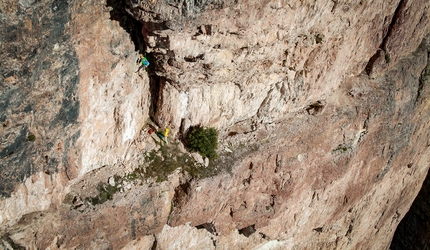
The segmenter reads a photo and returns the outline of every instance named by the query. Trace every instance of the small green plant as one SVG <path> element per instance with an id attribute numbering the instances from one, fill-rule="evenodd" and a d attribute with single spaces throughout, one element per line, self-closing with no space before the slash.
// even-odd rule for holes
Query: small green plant
<path id="1" fill-rule="evenodd" d="M 157 184 L 158 183 L 166 181 L 166 179 L 162 177 L 158 176 L 156 180 Z"/>
<path id="2" fill-rule="evenodd" d="M 28 141 L 35 141 L 36 138 L 34 134 L 29 134 L 27 138 Z"/>
<path id="3" fill-rule="evenodd" d="M 117 186 L 112 186 L 106 183 L 104 183 L 100 182 L 97 187 L 97 189 L 99 193 L 98 195 L 93 197 L 90 197 L 84 198 L 93 205 L 95 205 L 102 204 L 108 200 L 112 200 L 113 198 L 113 196 L 118 190 Z"/>
<path id="4" fill-rule="evenodd" d="M 390 56 L 387 52 L 385 55 L 385 62 L 388 64 L 389 63 L 391 59 L 390 60 Z"/>
<path id="5" fill-rule="evenodd" d="M 218 132 L 213 128 L 194 127 L 188 134 L 187 139 L 187 146 L 191 151 L 195 151 L 200 153 L 204 157 L 212 158 L 216 158 L 217 156 L 216 152 L 218 140 Z"/>
<path id="6" fill-rule="evenodd" d="M 339 145 L 336 149 L 332 150 L 333 155 L 335 153 L 343 153 L 347 152 L 350 148 L 344 145 Z"/>

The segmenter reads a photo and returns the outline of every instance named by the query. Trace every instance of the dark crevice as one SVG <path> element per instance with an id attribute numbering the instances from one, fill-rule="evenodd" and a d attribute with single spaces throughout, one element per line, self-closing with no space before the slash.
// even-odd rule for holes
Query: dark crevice
<path id="1" fill-rule="evenodd" d="M 154 36 L 156 40 L 155 48 L 159 48 L 169 49 L 170 45 L 169 37 L 162 37 L 155 32 L 168 29 L 167 22 L 140 22 L 127 12 L 127 8 L 132 10 L 133 6 L 128 6 L 125 0 L 107 0 L 107 6 L 113 8 L 110 12 L 111 20 L 118 21 L 120 25 L 126 32 L 130 34 L 130 37 L 135 46 L 135 50 L 146 57 L 150 63 L 146 69 L 149 79 L 149 86 L 151 98 L 148 116 L 156 123 L 158 123 L 156 116 L 158 107 L 162 106 L 162 102 L 161 93 L 167 80 L 165 77 L 159 76 L 158 72 L 163 72 L 163 64 L 166 58 L 167 57 L 174 58 L 174 52 L 169 50 L 170 51 L 166 55 L 158 53 L 146 53 L 146 45 L 145 40 L 147 40 L 149 36 Z"/>
<path id="2" fill-rule="evenodd" d="M 190 56 L 184 57 L 184 60 L 187 62 L 196 62 L 200 60 L 204 60 L 204 54 L 200 54 L 196 56 Z"/>
<path id="3" fill-rule="evenodd" d="M 314 115 L 314 116 L 319 114 L 323 111 L 325 106 L 324 102 L 320 101 L 318 101 L 306 107 L 306 110 L 309 115 Z"/>
<path id="4" fill-rule="evenodd" d="M 161 20 L 158 22 L 142 22 L 142 38 L 147 42 L 150 38 L 154 40 L 155 44 L 148 43 L 148 50 L 153 50 L 154 52 L 144 54 L 150 63 L 150 64 L 147 70 L 150 81 L 151 102 L 150 104 L 149 115 L 153 120 L 158 122 L 156 115 L 158 108 L 162 106 L 162 98 L 161 93 L 168 80 L 166 77 L 162 76 L 165 71 L 164 68 L 164 63 L 169 62 L 173 66 L 175 63 L 175 55 L 174 51 L 170 50 L 170 37 L 163 35 L 156 31 L 161 31 L 169 29 L 167 22 Z M 167 51 L 165 54 L 158 51 L 162 49 Z"/>
<path id="5" fill-rule="evenodd" d="M 277 195 L 272 194 L 271 197 L 270 202 L 270 206 L 273 208 L 275 204 L 276 196 Z"/>
<path id="6" fill-rule="evenodd" d="M 270 236 L 269 238 L 266 234 L 259 232 L 261 233 L 259 233 L 262 238 L 269 241 L 270 240 Z"/>
<path id="7" fill-rule="evenodd" d="M 218 246 L 216 245 L 217 241 L 213 238 L 212 239 L 212 243 L 214 247 Z"/>
<path id="8" fill-rule="evenodd" d="M 161 94 L 162 96 L 162 91 L 166 83 L 166 79 L 162 77 L 158 77 L 156 74 L 150 73 L 149 76 L 149 85 L 151 97 L 151 100 L 149 110 L 149 117 L 154 121 L 157 123 L 156 115 L 157 109 L 158 107 L 162 106 L 162 101 Z"/>
<path id="9" fill-rule="evenodd" d="M 172 199 L 171 208 L 170 214 L 167 223 L 170 226 L 172 226 L 172 215 L 175 214 L 175 210 L 180 210 L 183 205 L 188 201 L 188 196 L 190 192 L 191 186 L 189 181 L 184 182 L 186 183 L 181 184 L 175 188 L 175 193 Z"/>
<path id="10" fill-rule="evenodd" d="M 157 248 L 158 243 L 156 238 L 154 234 L 154 240 L 153 244 L 151 248 L 151 250 L 156 250 Z"/>
<path id="11" fill-rule="evenodd" d="M 216 229 L 213 223 L 204 223 L 195 227 L 198 229 L 205 229 L 210 233 L 216 235 Z"/>
<path id="12" fill-rule="evenodd" d="M 351 235 L 353 228 L 353 223 L 352 225 L 353 221 L 351 221 L 351 223 L 348 228 L 347 233 L 346 231 L 345 237 L 348 237 L 348 239 Z"/>
<path id="13" fill-rule="evenodd" d="M 234 131 L 232 131 L 228 133 L 228 136 L 234 136 L 238 134 L 238 132 Z"/>
<path id="14" fill-rule="evenodd" d="M 145 69 L 148 75 L 151 98 L 148 116 L 157 123 L 159 122 L 157 118 L 157 110 L 162 104 L 162 97 L 160 93 L 167 82 L 173 85 L 173 82 L 167 79 L 163 75 L 165 72 L 164 67 L 164 63 L 169 61 L 174 65 L 175 56 L 174 52 L 170 50 L 170 41 L 169 36 L 161 34 L 159 31 L 170 29 L 169 22 L 161 20 L 160 16 L 154 17 L 155 19 L 151 21 L 140 21 L 133 18 L 140 15 L 135 11 L 144 11 L 147 15 L 149 11 L 144 9 L 140 9 L 140 0 L 135 3 L 129 3 L 129 1 L 123 0 L 107 0 L 107 6 L 113 8 L 110 12 L 111 20 L 118 21 L 120 25 L 126 32 L 130 34 L 131 39 L 135 46 L 135 50 L 146 57 L 150 64 Z M 159 49 L 164 49 L 168 53 L 161 53 Z M 151 39 L 153 39 L 154 43 L 147 42 Z"/>
<path id="15" fill-rule="evenodd" d="M 107 0 L 106 5 L 113 8 L 110 12 L 111 20 L 118 21 L 120 25 L 126 32 L 130 34 L 131 39 L 135 46 L 135 51 L 137 51 L 141 54 L 144 54 L 145 50 L 145 45 L 142 33 L 142 27 L 143 27 L 142 23 L 132 17 L 126 10 L 127 5 L 124 0 Z"/>
<path id="16" fill-rule="evenodd" d="M 374 65 L 378 58 L 380 58 L 380 57 L 382 53 L 381 49 L 378 49 L 376 53 L 371 57 L 365 68 L 365 71 L 367 75 L 370 75 L 372 72 Z"/>
<path id="17" fill-rule="evenodd" d="M 184 137 L 186 124 L 186 120 L 183 118 L 182 117 L 179 129 L 179 135 L 178 135 L 180 140 L 184 140 L 185 139 Z"/>
<path id="18" fill-rule="evenodd" d="M 254 233 L 256 232 L 255 225 L 256 224 L 252 225 L 251 225 L 238 230 L 239 232 L 239 234 L 241 234 L 247 237 L 248 237 Z"/>
<path id="19" fill-rule="evenodd" d="M 400 1 L 395 11 L 390 24 L 388 27 L 387 32 L 382 41 L 377 51 L 370 59 L 365 68 L 366 74 L 370 75 L 373 69 L 374 64 L 381 55 L 383 50 L 388 58 L 386 57 L 386 61 L 388 64 L 389 60 L 389 57 L 386 46 L 389 38 L 392 34 L 394 30 L 394 27 L 401 14 L 404 10 L 407 3 L 407 1 L 405 0 L 400 0 Z"/>
<path id="20" fill-rule="evenodd" d="M 191 186 L 189 182 L 186 182 L 182 184 L 175 188 L 175 192 L 174 196 L 172 200 L 174 206 L 179 206 L 182 204 L 184 204 L 187 199 L 188 194 L 189 196 L 190 188 Z"/>

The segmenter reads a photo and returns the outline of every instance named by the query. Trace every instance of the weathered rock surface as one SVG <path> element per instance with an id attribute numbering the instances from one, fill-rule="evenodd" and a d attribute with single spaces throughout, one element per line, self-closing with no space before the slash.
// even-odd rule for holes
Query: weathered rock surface
<path id="1" fill-rule="evenodd" d="M 72 163 L 69 162 L 70 157 L 76 154 L 76 142 L 80 134 L 77 124 L 80 102 L 78 94 L 78 88 L 80 76 L 79 61 L 71 39 L 68 24 L 71 18 L 69 4 L 65 1 L 53 1 L 33 5 L 27 2 L 21 4 L 16 1 L 7 1 L 2 3 L 2 7 L 0 31 L 2 39 L 1 44 L 2 61 L 1 66 L 1 123 L 2 144 L 0 150 L 1 165 L 0 169 L 2 178 L 9 180 L 1 183 L 1 196 L 10 196 L 16 185 L 37 172 L 44 172 L 49 176 L 60 171 L 64 173 Z M 35 11 L 40 15 L 32 15 Z"/>
<path id="2" fill-rule="evenodd" d="M 228 0 L 198 1 L 92 1 L 70 2 L 61 0 L 35 1 L 28 0 L 0 2 L 1 66 L 0 117 L 1 121 L 0 172 L 2 177 L 0 209 L 1 246 L 5 249 L 24 247 L 32 249 L 387 249 L 398 224 L 409 208 L 427 174 L 430 160 L 429 14 L 429 2 L 424 0 L 363 1 L 352 3 L 341 1 L 232 1 Z M 220 132 L 219 158 L 205 166 L 195 162 L 178 143 L 189 127 L 194 125 L 213 126 Z M 146 131 L 150 117 L 162 128 L 172 128 L 168 145 L 160 147 Z M 151 63 L 148 69 L 137 72 L 139 52 L 145 53 Z M 141 22 L 136 24 L 126 12 Z M 135 34 L 141 30 L 142 38 Z"/>
<path id="3" fill-rule="evenodd" d="M 394 250 L 399 249 L 425 249 L 429 247 L 430 231 L 430 203 L 428 199 L 430 192 L 430 176 L 427 172 L 427 176 L 419 193 L 408 212 L 402 220 L 395 232 L 390 248 Z M 426 68 L 423 72 L 421 81 L 425 80 L 430 73 L 430 64 L 427 64 Z"/>
<path id="4" fill-rule="evenodd" d="M 136 74 L 138 54 L 129 36 L 118 23 L 110 20 L 110 10 L 104 5 L 92 5 L 88 3 L 71 4 L 66 1 L 55 0 L 40 2 L 5 2 L 1 18 L 2 52 L 5 58 L 2 62 L 2 75 L 1 110 L 2 128 L 1 163 L 2 178 L 8 179 L 1 184 L 2 196 L 11 198 L 0 204 L 4 212 L 0 217 L 2 223 L 14 221 L 24 214 L 60 205 L 65 195 L 67 186 L 92 170 L 107 165 L 120 164 L 127 161 L 130 167 L 137 165 L 141 157 L 136 157 L 134 149 L 144 147 L 137 139 L 147 118 L 149 95 L 146 74 Z"/>
<path id="5" fill-rule="evenodd" d="M 12 197 L 0 203 L 1 211 L 0 218 L 1 224 L 15 220 L 26 213 L 48 209 L 53 203 L 59 205 L 63 199 L 59 197 L 67 183 L 68 171 L 75 164 L 73 160 L 78 154 L 77 141 L 80 135 L 78 121 L 80 102 L 78 94 L 78 87 L 80 78 L 79 61 L 71 39 L 68 24 L 71 18 L 67 1 L 54 1 L 39 3 L 28 1 L 3 1 L 0 15 L 1 51 L 2 57 L 0 78 L 1 86 L 0 98 L 1 140 L 0 152 L 1 190 L 2 197 Z"/>

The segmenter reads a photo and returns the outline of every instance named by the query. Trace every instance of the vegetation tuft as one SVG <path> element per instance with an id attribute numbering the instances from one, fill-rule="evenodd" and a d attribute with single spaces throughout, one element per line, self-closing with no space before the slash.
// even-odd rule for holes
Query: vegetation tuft
<path id="1" fill-rule="evenodd" d="M 203 156 L 210 158 L 215 158 L 210 161 L 207 167 L 200 163 L 196 162 L 190 154 L 181 152 L 179 142 L 174 142 L 168 144 L 161 143 L 159 148 L 155 150 L 145 152 L 142 165 L 134 170 L 134 171 L 123 176 L 114 175 L 115 185 L 110 185 L 105 182 L 100 182 L 97 186 L 97 194 L 89 197 L 79 197 L 79 199 L 88 202 L 94 206 L 113 199 L 114 194 L 123 190 L 124 181 L 130 182 L 135 185 L 140 184 L 146 179 L 151 178 L 157 183 L 166 181 L 171 173 L 177 169 L 187 172 L 192 178 L 200 179 L 214 176 L 223 171 L 230 172 L 235 161 L 259 149 L 259 144 L 246 145 L 242 143 L 232 152 L 225 152 L 218 155 L 216 154 L 218 135 L 217 131 L 213 128 L 208 128 L 194 127 L 187 136 L 187 146 L 190 150 L 199 152 Z M 81 206 L 73 205 L 76 195 L 68 194 L 63 203 L 72 204 L 72 209 L 76 209 Z"/>
<path id="2" fill-rule="evenodd" d="M 113 196 L 118 190 L 117 186 L 112 186 L 106 183 L 104 183 L 100 182 L 97 187 L 97 189 L 99 193 L 99 195 L 94 197 L 88 197 L 85 199 L 93 205 L 102 204 L 108 200 L 112 200 Z"/>
<path id="3" fill-rule="evenodd" d="M 158 150 L 150 151 L 145 153 L 145 160 L 144 165 L 142 170 L 146 177 L 155 177 L 157 182 L 162 182 L 168 179 L 168 175 L 169 175 L 176 169 L 180 168 L 185 171 L 189 173 L 193 178 L 203 178 L 214 175 L 218 172 L 216 169 L 206 168 L 202 165 L 198 163 L 188 154 L 180 152 L 179 148 L 177 143 L 173 143 L 168 145 L 164 145 Z"/>
<path id="4" fill-rule="evenodd" d="M 387 52 L 385 55 L 385 61 L 387 64 L 390 63 L 390 59 L 391 61 L 390 56 Z"/>
<path id="5" fill-rule="evenodd" d="M 35 141 L 36 138 L 34 134 L 29 134 L 27 138 L 28 141 Z"/>
<path id="6" fill-rule="evenodd" d="M 204 128 L 199 126 L 192 128 L 188 134 L 187 139 L 187 146 L 191 151 L 195 151 L 200 153 L 204 157 L 212 159 L 218 157 L 216 152 L 218 140 L 218 135 L 217 131 L 213 128 Z"/>
<path id="7" fill-rule="evenodd" d="M 344 145 L 339 145 L 336 149 L 332 150 L 332 154 L 340 153 L 344 153 L 348 151 L 350 148 Z"/>

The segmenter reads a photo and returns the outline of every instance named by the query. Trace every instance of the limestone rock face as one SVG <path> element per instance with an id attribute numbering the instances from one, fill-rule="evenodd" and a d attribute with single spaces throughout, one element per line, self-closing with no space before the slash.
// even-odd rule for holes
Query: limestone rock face
<path id="1" fill-rule="evenodd" d="M 4 2 L 1 15 L 2 53 L 1 79 L 2 84 L 1 99 L 1 134 L 2 138 L 0 168 L 2 178 L 8 180 L 1 183 L 2 196 L 11 198 L 1 203 L 4 212 L 0 215 L 0 220 L 3 224 L 17 219 L 24 214 L 60 205 L 64 197 L 68 183 L 75 181 L 90 171 L 104 166 L 129 162 L 130 166 L 138 164 L 139 158 L 134 155 L 139 145 L 133 144 L 139 136 L 148 116 L 149 99 L 148 80 L 145 74 L 136 74 L 138 53 L 128 35 L 118 23 L 110 20 L 109 7 L 89 4 L 71 4 L 67 1 L 56 1 L 38 2 Z"/>
<path id="2" fill-rule="evenodd" d="M 72 24 L 76 51 L 80 64 L 80 70 L 81 78 L 79 92 L 81 102 L 79 119 L 81 128 L 81 135 L 78 142 L 81 153 L 77 171 L 79 177 L 92 170 L 107 165 L 112 165 L 125 162 L 131 163 L 138 160 L 134 154 L 136 146 L 132 144 L 139 136 L 142 128 L 145 124 L 148 117 L 149 101 L 149 90 L 148 79 L 145 74 L 137 74 L 138 64 L 136 63 L 138 56 L 128 34 L 123 31 L 119 23 L 110 20 L 110 9 L 104 6 L 93 6 L 89 4 L 84 6 L 76 6 L 72 13 L 76 23 Z"/>
<path id="3" fill-rule="evenodd" d="M 2 197 L 12 197 L 1 202 L 2 211 L 0 218 L 2 224 L 29 212 L 44 210 L 50 207 L 51 203 L 60 203 L 58 192 L 62 192 L 67 182 L 68 172 L 77 164 L 78 154 L 77 141 L 80 135 L 78 122 L 80 103 L 78 92 L 80 76 L 79 61 L 71 39 L 69 25 L 71 18 L 68 1 L 51 1 L 38 4 L 30 1 L 2 1 L 0 24 L 2 58 L 0 80 L 1 84 L 0 113 L 2 125 L 0 129 L 1 137 L 0 153 L 1 189 Z"/>
<path id="4" fill-rule="evenodd" d="M 0 2 L 1 66 L 0 119 L 0 173 L 2 178 L 0 208 L 0 246 L 5 249 L 24 247 L 30 249 L 387 249 L 395 230 L 417 195 L 429 169 L 430 68 L 430 3 L 424 0 L 356 1 L 252 1 L 248 0 L 160 1 L 147 0 L 99 1 L 32 0 Z M 197 162 L 184 148 L 181 142 L 190 126 L 214 126 L 219 132 L 218 158 Z M 168 144 L 162 143 L 155 133 L 146 133 L 150 127 L 171 129 Z M 149 67 L 138 71 L 138 54 L 144 54 L 150 62 Z"/>
<path id="5" fill-rule="evenodd" d="M 202 124 L 225 128 L 243 120 L 252 119 L 259 123 L 270 123 L 305 106 L 324 99 L 348 77 L 360 75 L 365 69 L 373 74 L 396 64 L 399 58 L 415 50 L 428 30 L 426 26 L 428 12 L 425 1 L 421 3 L 390 1 L 363 1 L 359 3 L 324 2 L 314 3 L 289 3 L 285 1 L 204 1 L 200 2 L 182 1 L 176 4 L 160 1 L 148 1 L 138 7 L 134 4 L 130 11 L 135 17 L 143 22 L 143 33 L 147 46 L 147 51 L 153 58 L 156 77 L 153 84 L 159 91 L 157 110 L 155 117 L 160 124 L 179 129 L 182 120 L 190 121 L 190 125 Z M 389 66 L 380 65 L 374 53 L 378 55 L 385 51 Z"/>
<path id="6" fill-rule="evenodd" d="M 399 249 L 424 249 L 428 246 L 430 235 L 430 225 L 429 221 L 430 211 L 430 203 L 428 199 L 430 192 L 430 176 L 427 172 L 427 176 L 422 186 L 418 195 L 414 201 L 410 209 L 401 222 L 396 230 L 393 240 L 390 246 L 390 248 L 394 250 Z M 427 64 L 427 66 L 424 70 L 422 75 L 430 75 L 430 64 Z"/>

